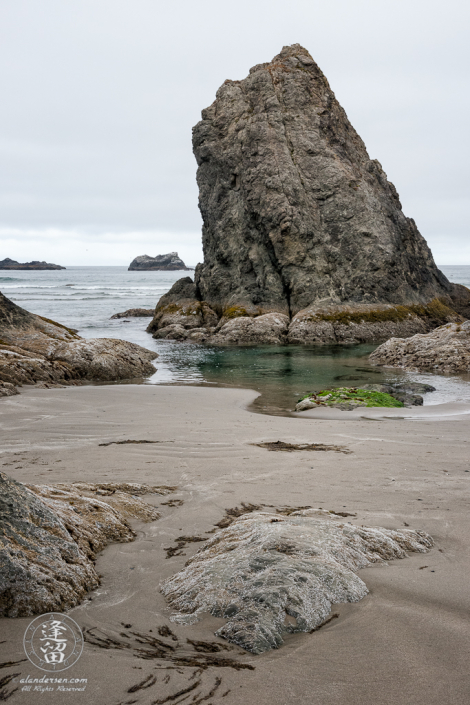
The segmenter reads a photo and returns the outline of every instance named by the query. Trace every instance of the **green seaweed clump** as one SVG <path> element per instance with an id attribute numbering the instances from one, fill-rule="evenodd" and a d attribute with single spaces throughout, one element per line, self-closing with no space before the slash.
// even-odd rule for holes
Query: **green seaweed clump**
<path id="1" fill-rule="evenodd" d="M 389 394 L 375 391 L 351 387 L 341 387 L 339 388 L 308 393 L 301 398 L 299 402 L 307 399 L 319 406 L 336 406 L 346 404 L 351 404 L 355 406 L 374 407 L 390 407 L 403 408 L 404 404 Z"/>

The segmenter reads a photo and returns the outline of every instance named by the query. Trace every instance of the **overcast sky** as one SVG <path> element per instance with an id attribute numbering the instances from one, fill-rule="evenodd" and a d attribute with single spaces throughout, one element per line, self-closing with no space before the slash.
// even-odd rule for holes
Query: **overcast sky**
<path id="1" fill-rule="evenodd" d="M 199 212 L 197 207 L 196 166 L 191 147 L 191 130 L 225 79 L 243 79 L 254 64 L 271 60 L 285 44 L 299 43 L 306 47 L 326 75 L 348 117 L 365 142 L 371 157 L 379 160 L 401 196 L 405 214 L 414 218 L 432 249 L 438 264 L 470 264 L 469 43 L 470 6 L 462 0 L 255 0 L 177 0 L 0 0 L 0 158 L 0 260 L 7 256 L 19 260 L 44 259 L 68 266 L 94 264 L 127 265 L 134 256 L 177 250 L 189 265 L 202 259 Z"/>

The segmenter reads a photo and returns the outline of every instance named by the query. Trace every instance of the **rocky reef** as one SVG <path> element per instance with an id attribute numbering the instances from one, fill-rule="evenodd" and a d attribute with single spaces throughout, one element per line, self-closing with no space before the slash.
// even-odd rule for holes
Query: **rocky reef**
<path id="1" fill-rule="evenodd" d="M 48 263 L 44 261 L 33 261 L 26 263 L 20 263 L 16 261 L 9 258 L 0 261 L 0 270 L 63 270 L 67 268 L 59 265 Z"/>
<path id="2" fill-rule="evenodd" d="M 136 536 L 128 520 L 153 521 L 160 517 L 157 510 L 138 496 L 148 494 L 167 494 L 175 488 L 146 486 L 136 483 L 106 483 L 100 484 L 78 483 L 54 485 L 22 485 L 0 471 L 0 616 L 7 617 L 29 616 L 55 610 L 63 611 L 79 604 L 90 590 L 98 586 L 100 581 L 94 566 L 95 557 L 109 542 L 131 542 Z"/>
<path id="3" fill-rule="evenodd" d="M 203 221 L 204 263 L 197 265 L 191 298 L 209 307 L 220 319 L 212 342 L 220 344 L 273 341 L 295 343 L 350 343 L 386 340 L 392 335 L 406 336 L 426 332 L 446 322 L 460 320 L 458 314 L 470 317 L 470 290 L 450 283 L 435 265 L 432 254 L 413 219 L 404 216 L 397 191 L 376 159 L 370 159 L 363 141 L 352 126 L 324 76 L 306 49 L 297 44 L 285 47 L 271 62 L 254 66 L 246 79 L 225 81 L 193 130 L 193 147 L 198 166 L 199 205 Z M 271 321 L 264 316 L 276 313 L 272 335 L 265 332 Z M 281 314 L 289 323 L 287 332 L 279 323 Z M 179 327 L 176 338 L 185 339 Z M 235 316 L 247 321 L 234 323 Z M 180 304 L 175 295 L 171 303 Z M 172 338 L 171 330 L 163 337 Z"/>
<path id="4" fill-rule="evenodd" d="M 361 388 L 351 387 L 341 387 L 314 392 L 310 392 L 303 396 L 296 405 L 295 411 L 300 412 L 323 406 L 332 407 L 348 411 L 358 407 L 407 407 L 423 405 L 423 398 L 421 394 L 435 391 L 435 387 L 422 383 L 407 382 L 388 384 L 365 384 Z"/>
<path id="5" fill-rule="evenodd" d="M 438 373 L 449 373 L 454 374 L 470 372 L 470 320 L 462 323 L 450 323 L 423 335 L 418 334 L 406 339 L 391 338 L 376 349 L 369 357 L 370 364 L 390 367 L 397 367 L 412 371 L 428 371 Z"/>
<path id="6" fill-rule="evenodd" d="M 134 259 L 129 266 L 128 271 L 165 271 L 186 270 L 190 270 L 179 257 L 177 252 L 171 252 L 171 253 L 160 255 L 153 257 L 146 255 L 139 256 Z"/>
<path id="7" fill-rule="evenodd" d="M 326 511 L 310 509 L 293 512 L 288 516 L 257 512 L 243 515 L 207 541 L 187 563 L 182 571 L 162 583 L 162 590 L 170 605 L 178 611 L 171 619 L 184 624 L 194 623 L 205 613 L 229 620 L 215 634 L 256 654 L 281 646 L 286 633 L 315 631 L 328 617 L 333 603 L 357 602 L 368 593 L 367 586 L 355 572 L 371 564 L 406 557 L 406 551 L 427 552 L 434 542 L 425 532 L 409 530 L 398 531 L 381 528 L 359 527 L 334 518 Z"/>
<path id="8" fill-rule="evenodd" d="M 119 312 L 114 314 L 109 318 L 113 319 L 118 319 L 130 317 L 153 317 L 154 313 L 154 309 L 135 308 L 129 309 L 123 312 Z"/>
<path id="9" fill-rule="evenodd" d="M 75 331 L 55 322 L 29 312 L 15 304 L 0 293 L 0 396 L 9 396 L 16 391 L 16 386 L 40 382 L 48 384 L 64 384 L 87 380 L 106 381 L 140 378 L 153 374 L 155 369 L 151 361 L 156 358 L 157 354 L 138 345 L 123 340 L 103 338 L 95 339 L 84 339 L 77 335 Z"/>

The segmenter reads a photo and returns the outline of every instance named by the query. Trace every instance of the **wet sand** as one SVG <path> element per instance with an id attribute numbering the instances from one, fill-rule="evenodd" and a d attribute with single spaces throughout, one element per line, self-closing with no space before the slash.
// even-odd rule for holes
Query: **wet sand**
<path id="1" fill-rule="evenodd" d="M 237 648 L 217 654 L 254 666 L 254 670 L 180 668 L 136 656 L 135 648 L 105 649 L 87 643 L 77 665 L 59 675 L 70 678 L 88 678 L 85 692 L 21 691 L 22 684 L 11 682 L 6 690 L 19 686 L 10 703 L 138 703 L 144 705 L 165 701 L 172 704 L 237 705 L 311 705 L 464 705 L 470 701 L 470 624 L 470 518 L 468 495 L 470 479 L 470 416 L 465 408 L 445 409 L 404 415 L 344 412 L 332 419 L 310 412 L 291 418 L 255 414 L 246 409 L 257 395 L 248 390 L 149 386 L 87 387 L 25 391 L 0 403 L 1 469 L 19 481 L 35 483 L 131 481 L 179 486 L 177 492 L 166 497 L 151 496 L 144 498 L 161 508 L 162 518 L 150 524 L 135 524 L 139 535 L 134 543 L 110 545 L 96 562 L 103 581 L 87 602 L 68 613 L 84 629 L 96 627 L 124 644 L 132 632 L 157 635 L 158 626 L 170 625 L 185 653 L 196 653 L 186 639 L 214 642 L 213 632 L 223 621 L 210 617 L 191 627 L 173 625 L 158 584 L 179 570 L 201 544 L 189 542 L 181 555 L 167 559 L 165 550 L 181 535 L 205 535 L 224 515 L 225 509 L 247 502 L 275 507 L 308 505 L 357 514 L 344 520 L 375 527 L 423 529 L 432 535 L 436 545 L 430 552 L 359 571 L 371 593 L 359 603 L 334 606 L 339 617 L 315 633 L 291 635 L 282 648 L 256 657 Z M 0 620 L 0 662 L 24 660 L 23 635 L 32 618 Z M 277 440 L 345 446 L 352 452 L 273 452 L 250 444 Z M 38 679 L 45 674 L 26 661 L 0 669 L 0 680 L 12 672 Z M 102 443 L 126 439 L 153 440 L 160 443 L 98 446 Z M 149 687 L 127 692 L 150 676 Z M 170 499 L 183 500 L 183 504 L 163 505 Z"/>

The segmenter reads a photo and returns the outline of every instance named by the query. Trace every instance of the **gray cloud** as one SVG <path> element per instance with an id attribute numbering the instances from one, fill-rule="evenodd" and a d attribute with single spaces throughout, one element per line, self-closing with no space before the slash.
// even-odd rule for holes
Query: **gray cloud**
<path id="1" fill-rule="evenodd" d="M 390 3 L 379 0 L 331 0 L 327 3 L 316 0 L 239 0 L 235 5 L 213 0 L 166 2 L 151 0 L 82 0 L 78 3 L 61 0 L 7 0 L 0 7 L 0 81 L 2 100 L 0 115 L 0 233 L 3 257 L 44 259 L 56 252 L 64 264 L 125 264 L 135 255 L 177 249 L 191 264 L 200 258 L 200 216 L 197 208 L 196 167 L 191 148 L 191 129 L 226 78 L 243 78 L 253 64 L 268 61 L 286 44 L 301 42 L 320 65 L 373 158 L 378 158 L 399 192 L 407 215 L 414 217 L 440 263 L 470 263 L 468 228 L 469 197 L 468 112 L 468 28 L 470 8 L 459 1 L 400 0 Z"/>

